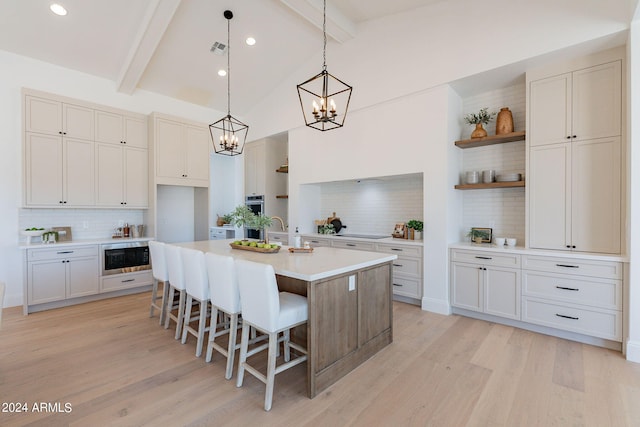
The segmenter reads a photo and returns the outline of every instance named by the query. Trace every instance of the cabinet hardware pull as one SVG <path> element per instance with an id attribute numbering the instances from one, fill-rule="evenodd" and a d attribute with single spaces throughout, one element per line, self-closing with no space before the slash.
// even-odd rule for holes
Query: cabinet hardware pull
<path id="1" fill-rule="evenodd" d="M 573 139 L 577 138 L 577 135 L 573 135 L 572 138 L 575 138 Z"/>
<path id="2" fill-rule="evenodd" d="M 393 283 L 393 286 L 400 287 L 404 286 L 401 284 L 399 284 Z"/>
<path id="3" fill-rule="evenodd" d="M 403 267 L 403 265 L 401 264 L 393 264 L 394 267 Z"/>
<path id="4" fill-rule="evenodd" d="M 573 291 L 579 291 L 579 289 L 578 288 L 574 288 L 559 286 L 555 286 L 557 289 Z"/>
<path id="5" fill-rule="evenodd" d="M 357 245 L 355 244 L 347 243 L 346 246 L 354 247 Z"/>
<path id="6" fill-rule="evenodd" d="M 563 318 L 565 318 L 573 320 L 579 320 L 579 317 L 575 317 L 559 314 L 556 313 L 556 316 Z"/>
<path id="7" fill-rule="evenodd" d="M 125 279 L 127 280 L 122 280 L 121 283 L 132 282 L 136 280 L 134 279 Z"/>
<path id="8" fill-rule="evenodd" d="M 568 136 L 565 138 L 570 139 L 571 139 L 571 136 Z"/>
<path id="9" fill-rule="evenodd" d="M 57 254 L 67 254 L 74 253 L 74 251 L 61 251 L 57 252 Z"/>
<path id="10" fill-rule="evenodd" d="M 559 267 L 572 268 L 578 268 L 580 267 L 575 265 L 561 264 L 557 264 L 555 265 Z"/>
<path id="11" fill-rule="evenodd" d="M 315 240 L 310 241 L 313 243 L 319 243 L 319 241 Z"/>
<path id="12" fill-rule="evenodd" d="M 391 248 L 391 250 L 396 251 L 403 251 L 403 249 L 397 248 Z"/>
<path id="13" fill-rule="evenodd" d="M 492 257 L 476 256 L 474 257 L 477 259 L 491 260 L 492 258 Z"/>

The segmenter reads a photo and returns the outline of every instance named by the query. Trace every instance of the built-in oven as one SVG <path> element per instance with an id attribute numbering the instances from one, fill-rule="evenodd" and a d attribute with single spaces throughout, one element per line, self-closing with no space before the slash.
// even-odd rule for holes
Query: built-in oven
<path id="1" fill-rule="evenodd" d="M 102 259 L 102 276 L 126 273 L 151 269 L 148 243 L 146 242 L 123 242 L 104 244 L 101 245 Z"/>
<path id="2" fill-rule="evenodd" d="M 256 215 L 261 215 L 265 213 L 264 199 L 264 195 L 257 195 L 255 196 L 247 196 L 245 203 L 248 208 Z M 245 238 L 264 240 L 263 230 L 254 228 L 246 227 L 245 225 L 244 232 Z"/>

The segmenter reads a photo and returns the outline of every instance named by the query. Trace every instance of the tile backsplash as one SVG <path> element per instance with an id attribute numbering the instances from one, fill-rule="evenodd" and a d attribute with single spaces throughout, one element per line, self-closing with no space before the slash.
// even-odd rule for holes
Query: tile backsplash
<path id="1" fill-rule="evenodd" d="M 73 239 L 95 239 L 110 238 L 120 221 L 133 225 L 143 224 L 143 210 L 97 209 L 26 209 L 19 209 L 19 226 L 21 230 L 33 227 L 71 227 Z M 27 238 L 20 236 L 22 242 Z"/>
<path id="2" fill-rule="evenodd" d="M 463 192 L 463 228 L 465 233 L 472 227 L 492 227 L 494 237 L 517 237 L 519 247 L 525 245 L 525 188 L 508 188 L 501 189 L 468 190 Z M 463 165 L 459 182 L 464 184 L 464 176 L 467 171 L 495 170 L 497 175 L 506 172 L 521 173 L 526 181 L 525 170 L 525 141 L 520 141 L 463 150 Z M 525 127 L 526 104 L 525 93 L 525 85 L 521 84 L 480 94 L 463 100 L 463 115 L 478 111 L 485 106 L 491 111 L 498 111 L 503 107 L 509 107 L 513 114 L 515 131 L 523 131 Z M 486 128 L 489 135 L 495 135 L 495 119 Z M 462 132 L 469 132 L 460 138 L 467 139 L 472 130 L 471 126 L 465 124 Z"/>
<path id="3" fill-rule="evenodd" d="M 322 184 L 321 197 L 321 206 L 322 218 L 317 219 L 325 219 L 335 212 L 343 224 L 347 226 L 346 233 L 392 234 L 395 223 L 406 222 L 411 219 L 423 220 L 423 179 L 421 174 L 396 177 L 376 178 L 335 182 Z"/>

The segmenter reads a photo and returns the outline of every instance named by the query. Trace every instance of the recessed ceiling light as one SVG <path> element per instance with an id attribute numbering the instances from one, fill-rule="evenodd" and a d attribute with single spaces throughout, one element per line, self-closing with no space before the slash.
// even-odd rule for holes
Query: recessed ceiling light
<path id="1" fill-rule="evenodd" d="M 218 75 L 222 77 L 226 76 L 227 72 L 225 71 L 227 70 L 221 69 L 218 71 Z"/>
<path id="2" fill-rule="evenodd" d="M 67 10 L 61 5 L 56 3 L 50 5 L 50 10 L 57 15 L 61 16 L 65 16 L 67 14 Z"/>
<path id="3" fill-rule="evenodd" d="M 256 41 L 255 38 L 251 37 L 248 37 L 246 40 L 246 44 L 250 46 L 251 46 L 255 45 Z"/>

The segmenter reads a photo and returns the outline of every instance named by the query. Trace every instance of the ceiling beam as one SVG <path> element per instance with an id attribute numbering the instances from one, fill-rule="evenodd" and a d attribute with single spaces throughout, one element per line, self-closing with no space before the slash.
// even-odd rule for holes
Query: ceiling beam
<path id="1" fill-rule="evenodd" d="M 180 4 L 181 0 L 151 0 L 149 4 L 143 20 L 140 25 L 140 29 L 132 45 L 128 55 L 121 69 L 118 79 L 116 83 L 117 91 L 128 94 L 132 94 L 136 88 L 145 70 L 159 43 L 167 29 L 177 9 Z"/>
<path id="2" fill-rule="evenodd" d="M 327 34 L 337 42 L 342 43 L 354 38 L 357 32 L 357 25 L 340 11 L 327 2 Z M 323 19 L 323 0 L 279 0 L 284 4 L 305 19 L 320 29 L 322 29 Z"/>

